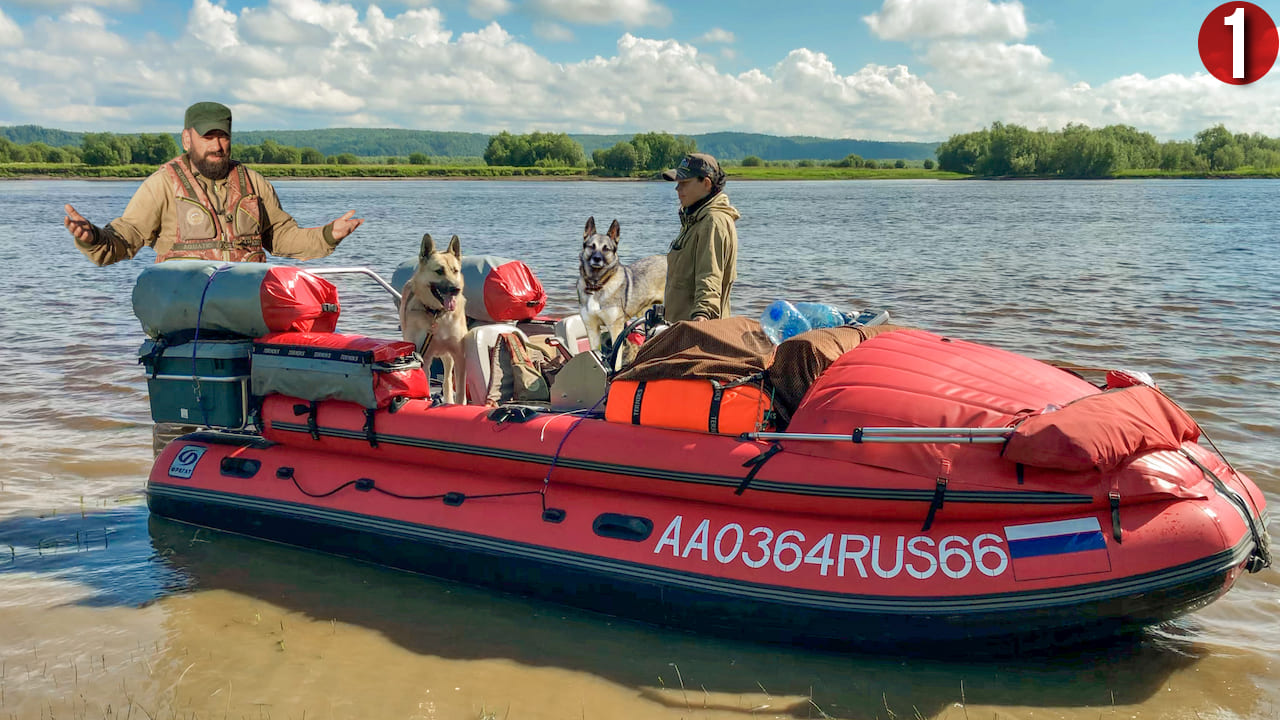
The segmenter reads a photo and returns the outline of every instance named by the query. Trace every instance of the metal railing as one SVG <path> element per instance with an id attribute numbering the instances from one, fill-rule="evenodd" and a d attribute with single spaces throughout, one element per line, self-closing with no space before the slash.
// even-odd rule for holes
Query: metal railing
<path id="1" fill-rule="evenodd" d="M 850 434 L 767 432 L 743 433 L 742 438 L 756 440 L 794 440 L 861 443 L 883 443 L 992 444 L 1003 443 L 1012 432 L 1012 428 L 926 428 L 904 427 L 867 427 L 854 429 Z"/>
<path id="2" fill-rule="evenodd" d="M 319 276 L 330 275 L 363 275 L 372 279 L 393 297 L 398 308 L 401 301 L 401 293 L 388 282 L 371 269 L 362 267 L 335 267 L 333 268 L 319 268 L 306 270 L 311 274 Z"/>

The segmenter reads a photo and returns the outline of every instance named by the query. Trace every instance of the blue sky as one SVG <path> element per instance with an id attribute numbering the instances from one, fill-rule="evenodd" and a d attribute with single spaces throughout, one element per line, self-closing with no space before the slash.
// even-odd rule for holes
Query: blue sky
<path id="1" fill-rule="evenodd" d="M 1277 80 L 1270 75 L 1249 86 L 1226 86 L 1205 73 L 1195 46 L 1200 24 L 1217 3 L 946 0 L 811 0 L 801 3 L 638 0 L 422 0 L 372 3 L 362 0 L 6 0 L 0 6 L 0 124 L 36 124 L 73 130 L 156 131 L 173 129 L 189 101 L 215 98 L 234 107 L 238 128 L 396 127 L 461 131 L 676 132 L 742 131 L 891 140 L 937 140 L 999 121 L 1056 129 L 1068 123 L 1133 125 L 1162 139 L 1184 139 L 1220 121 L 1233 130 L 1280 135 Z"/>

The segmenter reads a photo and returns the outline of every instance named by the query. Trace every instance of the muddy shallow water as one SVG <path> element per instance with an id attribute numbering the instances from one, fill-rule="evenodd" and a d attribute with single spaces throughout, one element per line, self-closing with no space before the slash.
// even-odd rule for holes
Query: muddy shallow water
<path id="1" fill-rule="evenodd" d="M 146 385 L 135 355 L 143 337 L 128 303 L 133 280 L 153 256 L 97 269 L 75 251 L 61 223 L 61 204 L 70 201 L 89 218 L 104 222 L 122 210 L 137 182 L 17 181 L 0 183 L 1 342 L 0 408 L 0 717 L 671 718 L 824 717 L 883 718 L 1280 718 L 1280 576 L 1274 568 L 1243 578 L 1228 595 L 1208 608 L 1133 641 L 1036 658 L 925 660 L 911 657 L 824 653 L 679 633 L 151 518 L 142 499 L 151 457 Z M 1221 450 L 1276 500 L 1280 491 L 1280 251 L 1272 181 L 1023 182 L 731 183 L 729 196 L 743 214 L 735 312 L 756 314 L 774 297 L 888 307 L 897 321 L 1057 361 L 1146 370 L 1199 421 Z M 385 275 L 415 252 L 421 233 L 461 235 L 464 251 L 523 258 L 542 279 L 554 314 L 572 311 L 576 252 L 586 216 L 621 221 L 624 259 L 664 251 L 677 226 L 671 186 L 658 183 L 347 182 L 278 182 L 284 205 L 305 225 L 320 224 L 353 207 L 369 221 L 322 265 L 366 265 Z M 394 311 L 379 291 L 342 284 L 345 330 L 394 337 Z"/>

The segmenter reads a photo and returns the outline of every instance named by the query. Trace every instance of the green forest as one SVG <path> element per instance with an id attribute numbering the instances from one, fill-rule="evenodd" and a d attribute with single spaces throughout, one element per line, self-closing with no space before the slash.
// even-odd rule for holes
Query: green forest
<path id="1" fill-rule="evenodd" d="M 482 158 L 494 134 L 390 129 L 344 129 L 261 131 L 233 131 L 233 140 L 237 145 L 260 146 L 268 139 L 282 146 L 315 149 L 327 157 L 348 154 L 361 158 L 407 157 L 416 153 L 431 158 Z M 933 157 L 937 142 L 885 142 L 865 140 L 806 137 L 785 137 L 748 133 L 724 132 L 690 135 L 700 149 L 728 162 L 754 155 L 767 161 L 801 160 L 837 160 L 852 154 L 875 159 L 918 161 Z M 79 148 L 86 134 L 26 125 L 0 127 L 0 139 L 19 145 L 38 143 L 55 148 Z M 567 134 L 580 146 L 585 157 L 589 157 L 597 150 L 606 149 L 633 138 L 632 134 L 605 135 Z"/>
<path id="2" fill-rule="evenodd" d="M 1032 130 L 1016 125 L 996 122 L 986 129 L 953 136 L 937 147 L 938 165 L 943 170 L 984 177 L 1037 177 L 1096 178 L 1139 175 L 1182 174 L 1208 175 L 1218 173 L 1247 174 L 1269 174 L 1280 167 L 1280 141 L 1260 134 L 1233 134 L 1221 124 L 1196 133 L 1193 140 L 1160 142 L 1151 134 L 1126 125 L 1113 125 L 1095 129 L 1071 123 L 1060 131 Z"/>
<path id="3" fill-rule="evenodd" d="M 881 177 L 861 171 L 934 171 L 935 146 L 927 143 L 877 143 L 730 133 L 675 135 L 663 132 L 585 136 L 551 132 L 480 134 L 419 131 L 342 129 L 332 130 L 234 133 L 232 155 L 240 161 L 269 167 L 268 174 L 300 176 L 418 176 L 591 175 L 611 177 L 650 177 L 677 164 L 684 153 L 709 152 L 737 177 Z M 1280 141 L 1260 134 L 1233 133 L 1220 124 L 1202 131 L 1189 140 L 1159 141 L 1151 134 L 1123 124 L 1096 128 L 1072 123 L 1055 132 L 996 122 L 986 129 L 954 135 L 936 146 L 936 168 L 947 176 L 1067 178 L 1234 175 L 1280 177 Z M 181 151 L 175 134 L 72 133 L 31 126 L 0 127 L 0 175 L 35 174 L 118 177 L 142 177 Z M 868 154 L 829 155 L 856 146 L 869 146 Z M 886 149 L 903 151 L 897 158 L 880 156 Z"/>

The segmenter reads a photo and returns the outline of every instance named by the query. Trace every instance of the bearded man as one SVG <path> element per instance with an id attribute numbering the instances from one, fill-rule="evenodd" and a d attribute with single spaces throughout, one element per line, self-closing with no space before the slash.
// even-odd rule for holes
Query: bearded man
<path id="1" fill-rule="evenodd" d="M 64 222 L 78 249 L 97 265 L 104 266 L 133 257 L 145 246 L 154 247 L 158 262 L 174 259 L 199 259 L 229 261 L 265 261 L 267 254 L 303 260 L 325 257 L 364 221 L 351 210 L 323 227 L 303 228 L 282 208 L 274 187 L 261 175 L 230 158 L 232 111 L 216 102 L 199 102 L 186 109 L 182 138 L 183 154 L 165 164 L 142 183 L 128 204 L 123 215 L 102 227 L 95 226 L 67 203 Z"/>

